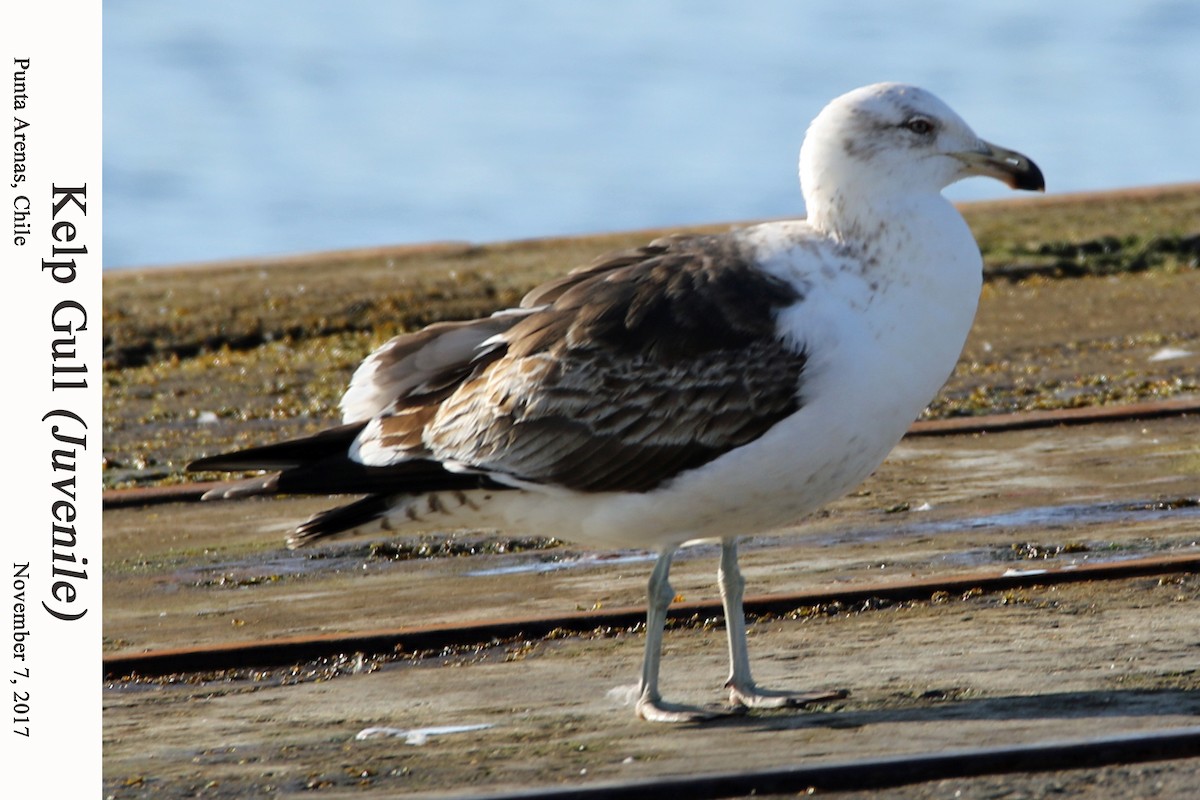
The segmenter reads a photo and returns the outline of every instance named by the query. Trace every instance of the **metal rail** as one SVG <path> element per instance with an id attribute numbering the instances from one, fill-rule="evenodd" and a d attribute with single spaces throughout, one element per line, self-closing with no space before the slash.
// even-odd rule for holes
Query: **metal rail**
<path id="1" fill-rule="evenodd" d="M 1001 414 L 955 417 L 914 422 L 906 436 L 954 435 L 973 433 L 992 433 L 1062 426 L 1149 419 L 1200 413 L 1200 397 L 1182 397 L 1171 400 L 1104 406 L 1093 406 Z"/>
<path id="2" fill-rule="evenodd" d="M 277 667 L 346 654 L 380 655 L 437 651 L 448 647 L 479 646 L 516 639 L 537 640 L 553 632 L 584 633 L 606 629 L 630 629 L 644 622 L 646 610 L 643 605 L 602 610 L 577 612 L 560 615 L 492 620 L 468 624 L 445 624 L 344 634 L 332 634 L 109 655 L 104 658 L 104 674 L 108 680 L 131 676 L 147 677 L 253 667 Z M 999 574 L 988 572 L 828 590 L 818 590 L 746 597 L 745 610 L 751 616 L 788 613 L 799 608 L 839 603 L 850 606 L 876 600 L 895 602 L 926 600 L 942 592 L 953 595 L 976 590 L 990 592 L 1085 581 L 1112 580 L 1177 573 L 1200 573 L 1200 554 L 1150 558 L 1048 569 L 1026 569 Z M 668 618 L 678 620 L 717 618 L 723 614 L 719 601 L 697 601 L 672 604 Z"/>
<path id="3" fill-rule="evenodd" d="M 1184 397 L 1171 400 L 1108 406 L 1099 406 L 939 419 L 914 422 L 906 436 L 928 436 L 990 433 L 1060 426 L 1148 419 L 1200 413 L 1200 397 Z M 227 483 L 223 480 L 175 485 L 112 490 L 103 491 L 103 508 L 108 509 L 145 506 L 165 503 L 198 501 L 206 491 Z"/>

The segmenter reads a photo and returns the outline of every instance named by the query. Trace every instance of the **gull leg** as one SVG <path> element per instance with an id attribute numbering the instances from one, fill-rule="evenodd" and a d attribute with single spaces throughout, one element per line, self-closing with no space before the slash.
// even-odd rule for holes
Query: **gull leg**
<path id="1" fill-rule="evenodd" d="M 692 722 L 705 720 L 717 716 L 716 712 L 663 702 L 657 686 L 662 653 L 663 636 L 667 610 L 675 594 L 667 579 L 675 549 L 671 547 L 660 553 L 649 579 L 645 650 L 639 694 L 634 711 L 640 718 L 655 722 Z"/>
<path id="2" fill-rule="evenodd" d="M 726 619 L 731 670 L 730 676 L 726 683 L 732 705 L 750 708 L 770 708 L 799 707 L 807 704 L 843 698 L 848 694 L 845 690 L 826 692 L 788 692 L 767 690 L 757 687 L 751 675 L 746 635 L 746 627 L 743 600 L 745 582 L 738 565 L 737 538 L 722 539 L 721 561 L 718 571 L 718 582 Z"/>

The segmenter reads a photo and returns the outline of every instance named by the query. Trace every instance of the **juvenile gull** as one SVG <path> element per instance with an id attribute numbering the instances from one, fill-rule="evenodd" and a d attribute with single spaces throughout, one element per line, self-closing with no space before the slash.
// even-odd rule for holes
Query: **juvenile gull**
<path id="1" fill-rule="evenodd" d="M 750 675 L 737 537 L 789 523 L 851 490 L 878 466 L 952 371 L 973 320 L 981 284 L 981 253 L 962 218 L 940 190 L 972 174 L 996 177 L 1016 189 L 1043 190 L 1043 174 L 1027 157 L 982 141 L 958 115 L 930 93 L 914 86 L 878 83 L 836 98 L 812 122 L 801 150 L 799 166 L 808 219 L 757 225 L 719 235 L 672 236 L 600 260 L 531 291 L 518 306 L 482 319 L 441 323 L 390 340 L 363 360 L 340 403 L 343 424 L 314 436 L 198 460 L 189 470 L 272 470 L 209 493 L 220 498 L 262 493 L 362 494 L 366 496 L 300 523 L 288 542 L 293 548 L 348 531 L 486 527 L 553 536 L 594 546 L 649 548 L 659 553 L 649 581 L 646 648 L 635 713 L 651 721 L 696 721 L 711 712 L 665 702 L 657 689 L 664 620 L 674 593 L 667 580 L 673 553 L 687 540 L 720 539 L 718 583 L 726 614 L 731 670 L 726 686 L 733 707 L 790 707 L 841 695 L 836 692 L 783 692 L 760 689 Z"/>

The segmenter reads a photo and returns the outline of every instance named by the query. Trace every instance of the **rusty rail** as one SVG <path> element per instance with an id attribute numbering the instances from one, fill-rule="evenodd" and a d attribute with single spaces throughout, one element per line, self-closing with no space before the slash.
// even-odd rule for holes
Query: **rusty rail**
<path id="1" fill-rule="evenodd" d="M 604 610 L 575 612 L 560 615 L 492 620 L 468 624 L 444 624 L 343 634 L 331 634 L 108 655 L 103 659 L 104 675 L 111 679 L 135 675 L 145 677 L 252 667 L 277 667 L 345 654 L 385 655 L 400 652 L 413 653 L 460 646 L 483 646 L 516 638 L 539 639 L 553 632 L 584 633 L 604 629 L 630 629 L 645 621 L 645 606 L 631 606 Z M 838 603 L 850 606 L 873 600 L 896 602 L 926 600 L 941 592 L 954 595 L 976 590 L 987 592 L 1085 581 L 1114 580 L 1177 573 L 1200 573 L 1200 553 L 1183 556 L 1157 557 L 1047 569 L 1011 570 L 1005 573 L 985 572 L 856 587 L 754 596 L 745 598 L 746 613 L 755 616 L 789 613 L 799 608 Z M 719 601 L 696 601 L 673 604 L 668 617 L 677 620 L 719 618 L 723 613 Z"/>
<path id="2" fill-rule="evenodd" d="M 992 433 L 1050 427 L 1159 418 L 1200 412 L 1200 397 L 1186 397 L 1172 400 L 1110 406 L 1099 406 L 939 419 L 914 422 L 907 436 L 929 436 Z M 103 508 L 108 509 L 146 506 L 165 503 L 198 501 L 205 492 L 226 483 L 222 480 L 175 485 L 108 490 L 103 493 Z"/>

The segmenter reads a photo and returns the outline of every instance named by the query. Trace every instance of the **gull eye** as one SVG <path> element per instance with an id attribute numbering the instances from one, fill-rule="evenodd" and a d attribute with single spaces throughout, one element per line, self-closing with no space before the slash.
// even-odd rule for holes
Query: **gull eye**
<path id="1" fill-rule="evenodd" d="M 929 134 L 935 129 L 933 124 L 929 119 L 922 117 L 915 117 L 906 121 L 902 126 L 912 132 L 924 136 Z"/>

